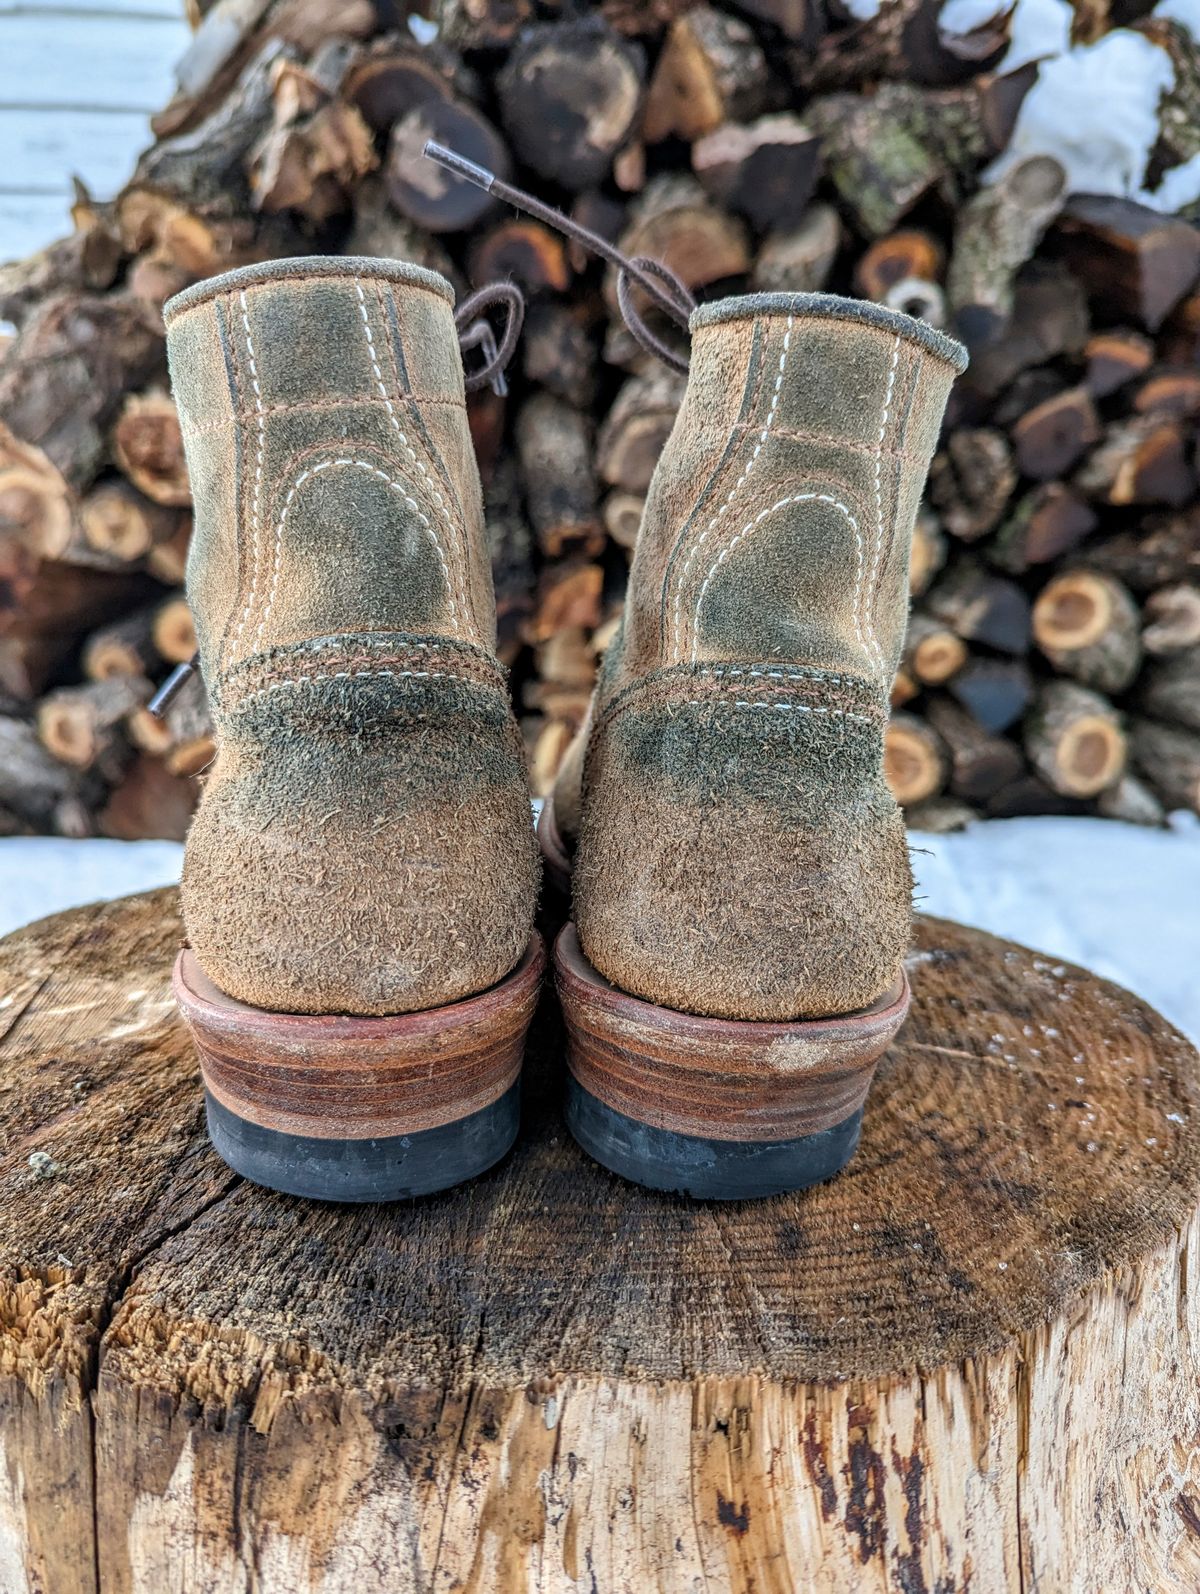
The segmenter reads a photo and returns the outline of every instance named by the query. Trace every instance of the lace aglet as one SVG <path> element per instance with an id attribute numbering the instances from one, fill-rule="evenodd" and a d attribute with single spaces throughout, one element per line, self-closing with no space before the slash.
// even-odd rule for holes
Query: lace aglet
<path id="1" fill-rule="evenodd" d="M 176 666 L 152 698 L 147 706 L 150 714 L 160 719 L 196 671 L 199 661 L 198 651 L 191 659 Z"/>
<path id="2" fill-rule="evenodd" d="M 486 191 L 490 191 L 497 180 L 496 174 L 430 139 L 425 144 L 422 151 L 425 156 L 457 175 L 475 184 Z"/>

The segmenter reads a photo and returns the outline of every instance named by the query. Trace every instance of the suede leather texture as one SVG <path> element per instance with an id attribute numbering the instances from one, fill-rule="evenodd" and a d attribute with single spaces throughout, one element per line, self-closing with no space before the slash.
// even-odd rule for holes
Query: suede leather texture
<path id="1" fill-rule="evenodd" d="M 905 316 L 829 296 L 760 295 L 705 306 L 694 316 L 692 361 L 685 398 L 649 489 L 620 632 L 606 654 L 589 718 L 554 790 L 558 826 L 577 843 L 572 893 L 584 954 L 609 981 L 633 995 L 676 1010 L 733 1019 L 786 1020 L 854 1013 L 893 987 L 908 942 L 912 883 L 902 820 L 883 778 L 882 735 L 906 626 L 911 532 L 951 383 L 966 361 L 958 345 Z"/>
<path id="2" fill-rule="evenodd" d="M 257 265 L 196 286 L 167 304 L 168 350 L 196 509 L 187 580 L 219 746 L 186 846 L 182 899 L 189 940 L 206 973 L 231 997 L 275 1011 L 371 1015 L 412 1012 L 459 1000 L 499 982 L 517 964 L 530 938 L 538 884 L 523 753 L 494 648 L 494 601 L 449 283 L 415 267 L 342 257 Z"/>

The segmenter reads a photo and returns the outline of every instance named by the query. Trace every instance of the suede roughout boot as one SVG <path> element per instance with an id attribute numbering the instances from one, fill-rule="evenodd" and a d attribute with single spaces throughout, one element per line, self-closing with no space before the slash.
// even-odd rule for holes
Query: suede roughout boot
<path id="1" fill-rule="evenodd" d="M 573 862 L 574 918 L 556 944 L 557 981 L 569 1034 L 568 1120 L 577 1139 L 604 1166 L 649 1186 L 733 1199 L 799 1188 L 836 1172 L 852 1156 L 875 1063 L 905 1017 L 912 881 L 902 818 L 882 776 L 882 738 L 906 623 L 911 530 L 951 383 L 966 361 L 960 346 L 925 324 L 867 303 L 820 295 L 763 294 L 720 300 L 694 311 L 687 393 L 649 489 L 620 634 L 607 651 L 589 715 L 540 824 L 545 856 L 562 873 Z"/>
<path id="2" fill-rule="evenodd" d="M 426 1193 L 477 1174 L 503 1155 L 517 1134 L 520 1063 L 545 956 L 532 927 L 538 880 L 522 746 L 495 651 L 494 602 L 450 284 L 417 266 L 352 258 L 311 258 L 243 268 L 188 289 L 167 304 L 168 349 L 196 509 L 187 580 L 219 748 L 187 841 L 182 892 L 188 943 L 176 966 L 175 992 L 199 1047 L 213 1144 L 235 1170 L 276 1189 L 332 1199 L 373 1200 Z"/>

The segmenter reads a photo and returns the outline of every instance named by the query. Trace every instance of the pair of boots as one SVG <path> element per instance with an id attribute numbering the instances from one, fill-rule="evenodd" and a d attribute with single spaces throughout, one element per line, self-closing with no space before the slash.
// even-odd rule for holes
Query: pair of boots
<path id="1" fill-rule="evenodd" d="M 478 1174 L 506 1153 L 517 1133 L 520 1062 L 546 959 L 534 926 L 539 869 L 521 741 L 495 651 L 494 603 L 451 286 L 434 272 L 373 259 L 313 258 L 245 268 L 188 289 L 167 305 L 169 353 L 196 508 L 187 584 L 220 748 L 188 839 L 182 891 L 189 944 L 176 965 L 176 993 L 200 1048 L 212 1141 L 231 1167 L 274 1189 L 338 1200 L 377 1200 L 431 1192 Z M 852 1153 L 874 1063 L 904 1018 L 911 882 L 902 820 L 882 778 L 882 735 L 905 624 L 910 529 L 961 349 L 928 326 L 876 307 L 826 296 L 769 294 L 726 299 L 695 311 L 688 391 L 649 491 L 620 634 L 606 653 L 589 716 L 542 819 L 543 849 L 560 880 L 569 870 L 574 917 L 556 941 L 557 982 L 569 1034 L 568 1120 L 577 1140 L 605 1166 L 646 1185 L 717 1198 L 795 1189 L 836 1172 Z"/>

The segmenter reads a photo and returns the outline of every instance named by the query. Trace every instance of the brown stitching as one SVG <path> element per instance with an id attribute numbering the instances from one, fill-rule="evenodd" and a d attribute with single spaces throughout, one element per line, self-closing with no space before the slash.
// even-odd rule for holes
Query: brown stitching
<path id="1" fill-rule="evenodd" d="M 787 428 L 778 427 L 772 429 L 771 437 L 780 439 L 833 448 L 840 452 L 844 450 L 865 453 L 873 459 L 877 451 L 873 444 L 856 440 L 837 437 L 832 435 Z M 912 464 L 924 463 L 915 455 L 907 453 L 901 449 L 884 447 L 883 458 L 898 458 Z M 736 423 L 736 429 L 742 431 L 753 431 L 758 429 L 749 426 L 745 423 Z"/>
<path id="2" fill-rule="evenodd" d="M 681 698 L 676 695 L 694 690 L 698 672 L 690 673 L 638 684 L 622 693 L 606 709 L 594 725 L 589 748 L 601 731 L 627 710 L 634 707 L 653 708 L 677 706 L 736 706 L 743 699 L 729 699 L 715 692 L 708 698 Z M 873 708 L 869 700 L 870 683 L 862 682 L 862 695 L 842 689 L 843 706 L 833 707 L 829 713 L 881 727 L 886 716 L 882 708 Z M 803 697 L 803 682 L 796 682 L 797 690 L 789 694 L 787 688 L 759 687 L 741 688 L 748 701 L 751 694 L 761 694 L 764 702 L 780 696 Z M 847 686 L 857 684 L 855 676 L 842 677 Z M 815 680 L 810 695 L 814 696 L 822 689 Z"/>
<path id="3" fill-rule="evenodd" d="M 286 413 L 318 412 L 349 408 L 384 408 L 384 401 L 374 394 L 327 400 L 279 402 L 262 406 L 264 416 Z M 465 410 L 465 403 L 458 399 L 406 394 L 405 401 L 428 407 L 440 407 Z M 191 424 L 190 429 L 195 435 L 201 436 L 223 430 L 239 416 L 233 416 L 202 424 Z"/>

